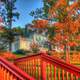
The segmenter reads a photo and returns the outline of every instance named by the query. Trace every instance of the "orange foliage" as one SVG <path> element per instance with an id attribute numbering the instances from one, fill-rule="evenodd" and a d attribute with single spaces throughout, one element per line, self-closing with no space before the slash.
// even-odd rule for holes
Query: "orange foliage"
<path id="1" fill-rule="evenodd" d="M 55 6 L 55 8 L 57 8 L 61 6 L 66 6 L 67 5 L 66 0 L 58 0 Z"/>
<path id="2" fill-rule="evenodd" d="M 52 5 L 49 9 L 49 18 L 59 18 L 60 21 L 57 22 L 53 24 L 56 28 L 56 32 L 55 30 L 56 34 L 56 35 L 54 39 L 52 39 L 56 42 L 60 42 L 61 45 L 63 40 L 64 43 L 66 39 L 66 44 L 70 46 L 77 46 L 78 44 L 79 43 L 75 42 L 75 38 L 74 35 L 77 35 L 75 34 L 80 32 L 78 32 L 80 29 L 80 14 L 77 13 L 77 9 L 78 11 L 80 7 L 78 6 L 80 6 L 80 2 L 78 1 L 74 1 L 71 5 L 67 5 L 67 0 L 57 0 L 57 2 L 54 2 L 56 3 Z M 58 10 L 62 10 L 62 11 L 59 15 Z M 79 36 L 77 37 L 76 38 L 76 39 L 80 40 Z M 72 42 L 69 40 L 73 40 L 74 38 L 74 41 Z"/>
<path id="3" fill-rule="evenodd" d="M 78 31 L 78 27 L 76 23 L 75 25 L 74 21 L 72 24 L 71 22 L 69 27 L 70 33 L 76 33 Z"/>
<path id="4" fill-rule="evenodd" d="M 61 44 L 60 47 L 60 49 L 64 49 L 64 45 Z"/>
<path id="5" fill-rule="evenodd" d="M 6 59 L 16 59 L 16 55 L 10 52 L 6 52 L 2 54 L 2 57 Z"/>
<path id="6" fill-rule="evenodd" d="M 57 14 L 53 11 L 55 10 L 51 9 L 53 10 L 49 9 L 49 15 L 50 13 L 49 18 L 49 19 L 55 17 L 53 18 L 57 17 Z"/>
<path id="7" fill-rule="evenodd" d="M 75 64 L 80 64 L 80 53 L 78 52 L 76 52 L 72 54 L 70 60 L 71 58 L 70 63 Z"/>
<path id="8" fill-rule="evenodd" d="M 69 6 L 69 10 L 71 10 L 78 7 L 78 2 L 74 2 L 73 4 Z"/>
<path id="9" fill-rule="evenodd" d="M 69 36 L 65 35 L 64 37 L 63 35 L 63 40 L 68 40 L 69 38 Z"/>
<path id="10" fill-rule="evenodd" d="M 71 47 L 77 46 L 78 44 L 77 43 L 73 41 L 74 42 L 68 42 L 67 45 Z"/>
<path id="11" fill-rule="evenodd" d="M 59 33 L 57 34 L 56 35 L 54 39 L 56 42 L 60 42 L 62 39 L 61 33 L 60 35 Z"/>
<path id="12" fill-rule="evenodd" d="M 39 20 L 35 21 L 34 27 L 39 28 L 45 28 L 47 26 L 48 22 L 47 20 Z"/>
<path id="13" fill-rule="evenodd" d="M 80 40 L 80 35 L 76 36 L 76 39 L 79 40 Z"/>
<path id="14" fill-rule="evenodd" d="M 78 32 L 78 31 L 80 24 L 78 20 L 74 21 L 72 21 L 68 19 L 69 20 L 63 23 L 59 22 L 54 23 L 53 25 L 57 27 L 55 28 L 59 29 L 55 31 L 61 31 L 59 30 L 64 31 L 66 30 L 68 33 L 72 34 Z"/>
<path id="15" fill-rule="evenodd" d="M 80 29 L 80 16 L 78 16 L 79 18 L 75 21 L 75 25 L 79 27 Z"/>
<path id="16" fill-rule="evenodd" d="M 68 15 L 65 20 L 63 21 L 65 23 L 58 22 L 54 24 L 57 27 L 57 29 L 60 29 L 60 30 L 62 29 L 62 30 L 67 29 L 67 31 L 69 31 L 70 34 L 73 34 L 75 33 L 78 32 L 79 27 L 80 28 L 80 18 L 75 21 L 72 21 L 72 19 L 71 19 L 71 15 L 76 14 L 76 11 L 79 5 L 78 2 L 73 3 L 72 5 L 69 6 L 66 8 L 66 11 L 68 12 Z M 61 6 L 66 5 L 66 1 L 65 0 L 58 0 L 54 7 L 54 5 L 49 9 L 49 14 L 50 14 L 49 18 L 53 18 L 53 17 L 56 17 L 57 19 L 58 15 L 55 13 L 55 11 L 57 9 L 57 7 L 60 7 L 60 4 Z M 59 31 L 59 30 L 56 30 Z M 74 8 L 76 8 L 74 9 Z M 75 9 L 76 9 L 76 10 Z"/>
<path id="17" fill-rule="evenodd" d="M 49 14 L 50 14 L 49 18 L 57 17 L 56 13 L 55 12 L 56 9 L 62 6 L 66 6 L 67 4 L 65 0 L 59 0 L 54 4 L 56 5 L 54 5 L 50 8 L 49 9 Z"/>
<path id="18" fill-rule="evenodd" d="M 64 23 L 63 23 L 58 22 L 54 23 L 54 26 L 58 27 L 57 28 L 57 29 L 61 29 L 60 30 L 64 28 Z"/>

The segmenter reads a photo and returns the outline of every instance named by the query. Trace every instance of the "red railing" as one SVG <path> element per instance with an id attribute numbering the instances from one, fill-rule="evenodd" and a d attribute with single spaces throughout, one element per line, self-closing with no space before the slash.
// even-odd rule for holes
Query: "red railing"
<path id="1" fill-rule="evenodd" d="M 35 80 L 32 78 L 28 75 L 26 75 L 28 74 L 24 72 L 11 63 L 0 57 L 0 80 Z"/>
<path id="2" fill-rule="evenodd" d="M 15 60 L 15 65 L 19 66 L 19 67 L 33 77 L 37 79 L 35 80 L 80 80 L 80 68 L 78 68 L 70 64 L 66 63 L 63 61 L 59 59 L 57 59 L 53 57 L 47 56 L 49 55 L 44 54 L 40 53 L 42 54 L 38 54 L 34 55 L 21 58 Z"/>

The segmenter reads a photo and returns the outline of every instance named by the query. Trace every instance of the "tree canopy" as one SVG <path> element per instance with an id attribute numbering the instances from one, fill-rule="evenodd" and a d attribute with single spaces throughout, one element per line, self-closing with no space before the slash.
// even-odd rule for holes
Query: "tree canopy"
<path id="1" fill-rule="evenodd" d="M 14 39 L 14 32 L 12 30 L 12 22 L 15 21 L 15 16 L 18 20 L 19 16 L 19 14 L 16 10 L 15 4 L 16 0 L 0 0 L 0 5 L 1 3 L 0 7 L 1 11 L 0 12 L 1 15 L 0 15 L 3 20 L 3 24 L 4 23 L 7 30 L 6 29 L 6 33 L 3 34 L 7 34 L 5 38 L 6 39 L 8 39 L 8 45 L 10 46 L 9 49 L 11 52 L 11 45 Z"/>
<path id="2" fill-rule="evenodd" d="M 50 27 L 54 27 L 55 30 L 52 31 L 54 31 L 53 34 L 55 31 L 55 36 L 54 34 L 53 38 L 51 37 L 52 40 L 51 40 L 58 48 L 62 45 L 64 46 L 63 48 L 64 50 L 68 50 L 69 51 L 71 47 L 78 46 L 80 46 L 80 41 L 79 37 L 78 39 L 76 38 L 77 36 L 80 37 L 80 0 L 43 0 L 44 5 L 42 9 L 43 9 L 43 12 L 41 12 L 45 14 L 41 16 L 44 16 L 42 17 L 37 17 L 38 19 L 42 18 L 43 20 L 45 15 L 47 17 L 44 19 L 47 19 L 50 25 Z M 37 11 L 34 11 L 34 17 L 36 12 Z"/>

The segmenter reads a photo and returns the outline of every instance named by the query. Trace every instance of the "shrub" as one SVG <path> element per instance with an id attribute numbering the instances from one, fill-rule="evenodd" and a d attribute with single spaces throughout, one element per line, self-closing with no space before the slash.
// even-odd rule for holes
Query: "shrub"
<path id="1" fill-rule="evenodd" d="M 1 56 L 6 59 L 11 60 L 13 60 L 17 58 L 16 55 L 10 52 L 6 52 L 1 55 Z"/>
<path id="2" fill-rule="evenodd" d="M 26 53 L 26 51 L 22 49 L 20 49 L 18 50 L 12 53 L 17 54 L 25 55 Z"/>

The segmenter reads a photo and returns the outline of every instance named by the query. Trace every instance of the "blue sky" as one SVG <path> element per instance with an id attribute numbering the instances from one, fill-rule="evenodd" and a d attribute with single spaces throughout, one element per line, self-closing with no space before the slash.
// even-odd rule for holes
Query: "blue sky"
<path id="1" fill-rule="evenodd" d="M 30 23 L 31 23 L 31 22 L 33 19 L 34 18 L 29 15 L 30 11 L 35 10 L 37 8 L 39 8 L 43 6 L 42 0 L 17 0 L 16 5 L 17 9 L 20 14 L 19 20 L 16 20 L 16 22 L 13 22 L 13 27 L 19 26 L 24 27 L 26 25 L 24 24 Z"/>

